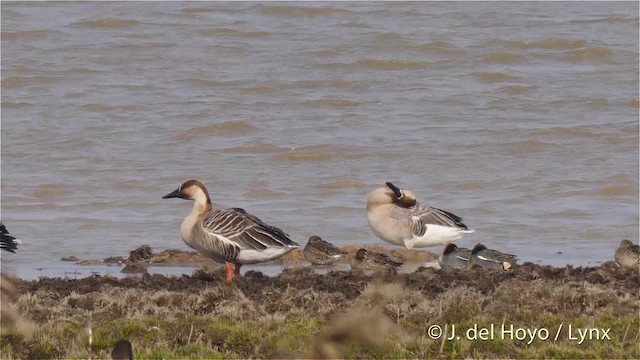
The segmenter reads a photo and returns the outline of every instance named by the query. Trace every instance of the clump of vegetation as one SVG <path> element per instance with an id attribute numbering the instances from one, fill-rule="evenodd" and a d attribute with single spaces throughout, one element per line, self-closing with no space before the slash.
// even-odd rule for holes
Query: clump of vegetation
<path id="1" fill-rule="evenodd" d="M 192 276 L 170 277 L 146 274 L 141 277 L 120 279 L 96 276 L 77 280 L 44 278 L 34 281 L 14 279 L 16 312 L 37 325 L 31 337 L 3 332 L 0 342 L 0 358 L 78 358 L 83 357 L 108 358 L 113 344 L 124 337 L 132 342 L 135 358 L 245 358 L 249 357 L 378 358 L 459 358 L 463 357 L 574 358 L 639 358 L 639 275 L 607 264 L 592 268 L 558 268 L 526 264 L 509 272 L 478 269 L 447 271 L 423 268 L 413 273 L 380 279 L 358 272 L 330 272 L 321 276 L 308 269 L 287 270 L 273 278 L 251 270 L 232 284 L 225 283 L 223 271 L 200 271 Z M 579 330 L 594 329 L 582 338 Z M 510 329 L 506 336 L 498 332 L 504 327 Z M 89 328 L 93 339 L 89 347 Z"/>

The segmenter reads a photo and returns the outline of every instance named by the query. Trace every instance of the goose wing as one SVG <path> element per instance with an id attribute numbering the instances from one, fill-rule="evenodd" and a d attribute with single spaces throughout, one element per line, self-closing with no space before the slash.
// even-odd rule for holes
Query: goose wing
<path id="1" fill-rule="evenodd" d="M 10 252 L 14 253 L 17 248 L 17 244 L 13 241 L 12 237 L 6 238 L 5 236 L 7 235 L 2 234 L 0 240 L 0 249 Z"/>
<path id="2" fill-rule="evenodd" d="M 462 222 L 462 218 L 454 214 L 444 210 L 426 206 L 416 203 L 415 205 L 405 208 L 394 204 L 391 214 L 394 219 L 409 220 L 413 219 L 413 223 L 418 221 L 424 225 L 429 225 L 429 224 L 460 228 L 468 231 L 468 227 Z"/>
<path id="3" fill-rule="evenodd" d="M 202 229 L 211 236 L 219 236 L 227 239 L 242 249 L 263 250 L 267 248 L 282 247 L 298 247 L 299 245 L 291 240 L 287 234 L 279 228 L 266 224 L 259 218 L 248 213 L 243 208 L 227 208 L 213 211 L 202 220 Z"/>

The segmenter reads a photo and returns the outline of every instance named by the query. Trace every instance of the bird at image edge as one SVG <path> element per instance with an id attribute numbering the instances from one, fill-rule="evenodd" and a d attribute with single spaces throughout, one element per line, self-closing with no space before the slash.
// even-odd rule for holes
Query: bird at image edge
<path id="1" fill-rule="evenodd" d="M 226 271 L 226 281 L 231 281 L 240 275 L 240 267 L 245 264 L 251 264 L 269 261 L 280 257 L 292 250 L 299 247 L 285 232 L 278 228 L 265 223 L 259 218 L 246 212 L 243 208 L 213 209 L 208 192 L 205 186 L 197 180 L 190 180 L 183 183 L 179 188 L 162 198 L 179 198 L 195 201 L 191 212 L 183 221 L 181 227 L 181 235 L 185 243 L 207 257 L 219 263 L 225 263 Z"/>
<path id="2" fill-rule="evenodd" d="M 0 220 L 0 249 L 10 252 L 15 253 L 15 250 L 17 250 L 18 245 L 23 244 L 20 240 L 11 235 L 2 222 Z"/>
<path id="3" fill-rule="evenodd" d="M 617 250 L 615 251 L 614 256 L 616 263 L 622 267 L 629 269 L 636 270 L 640 269 L 640 246 L 630 241 L 630 240 L 625 239 L 621 241 L 621 242 Z"/>

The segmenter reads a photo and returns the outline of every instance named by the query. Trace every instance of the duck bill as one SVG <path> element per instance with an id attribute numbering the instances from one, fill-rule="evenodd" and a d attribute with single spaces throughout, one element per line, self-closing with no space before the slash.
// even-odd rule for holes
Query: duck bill
<path id="1" fill-rule="evenodd" d="M 390 182 L 386 182 L 386 186 L 393 191 L 396 196 L 396 197 L 400 198 L 402 197 L 402 193 L 400 188 L 397 187 Z"/>
<path id="2" fill-rule="evenodd" d="M 162 197 L 163 199 L 172 198 L 180 198 L 182 197 L 180 193 L 180 189 L 176 189 L 176 190 L 170 193 L 165 195 Z"/>

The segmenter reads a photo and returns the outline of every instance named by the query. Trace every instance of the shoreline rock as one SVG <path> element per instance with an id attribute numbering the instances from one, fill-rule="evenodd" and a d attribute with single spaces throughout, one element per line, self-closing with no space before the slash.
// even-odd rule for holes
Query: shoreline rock
<path id="1" fill-rule="evenodd" d="M 196 251 L 191 251 L 175 249 L 168 249 L 158 252 L 154 252 L 150 246 L 145 244 L 138 247 L 130 252 L 129 257 L 125 259 L 123 256 L 110 256 L 101 261 L 96 259 L 79 259 L 75 256 L 63 257 L 60 261 L 65 261 L 76 262 L 77 265 L 95 265 L 104 264 L 125 265 L 127 261 L 145 263 L 146 265 L 161 266 L 211 267 L 223 267 L 223 265 L 205 257 Z M 405 263 L 417 265 L 436 260 L 438 259 L 438 254 L 424 250 L 408 250 L 401 248 L 390 248 L 378 245 L 348 245 L 339 248 L 347 253 L 343 258 L 339 260 L 336 264 L 350 264 L 359 248 L 364 248 L 370 251 L 389 254 L 402 259 Z M 266 264 L 294 264 L 301 265 L 307 263 L 303 255 L 302 249 L 296 249 L 275 260 L 263 263 Z"/>

